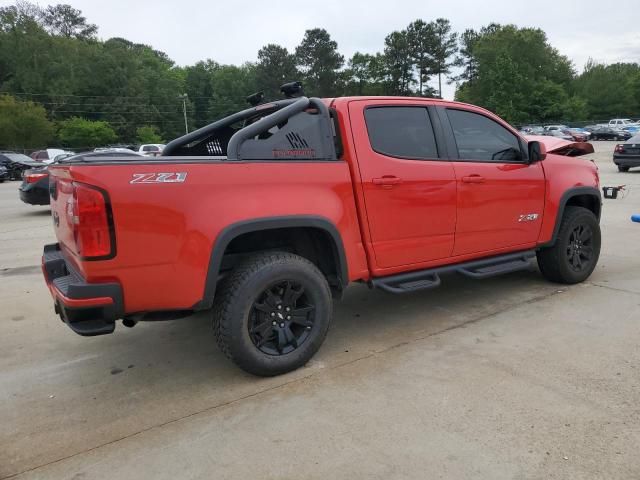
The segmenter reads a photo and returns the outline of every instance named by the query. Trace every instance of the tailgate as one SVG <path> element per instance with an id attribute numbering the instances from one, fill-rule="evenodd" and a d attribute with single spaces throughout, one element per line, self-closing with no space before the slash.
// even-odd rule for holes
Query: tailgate
<path id="1" fill-rule="evenodd" d="M 50 178 L 49 185 L 51 213 L 56 237 L 61 246 L 65 247 L 66 251 L 75 252 L 75 246 L 73 228 L 73 193 L 69 167 L 59 166 L 49 168 Z"/>

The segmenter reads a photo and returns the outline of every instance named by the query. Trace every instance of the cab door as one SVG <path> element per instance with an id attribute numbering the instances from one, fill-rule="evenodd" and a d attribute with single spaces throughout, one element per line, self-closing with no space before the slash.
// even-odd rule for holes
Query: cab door
<path id="1" fill-rule="evenodd" d="M 518 136 L 504 125 L 480 111 L 474 111 L 458 108 L 440 108 L 441 115 L 448 123 L 449 137 L 456 143 L 452 149 L 457 150 L 457 158 L 453 160 L 457 184 L 457 223 L 453 256 L 480 253 L 488 253 L 497 250 L 525 248 L 536 243 L 541 226 L 545 194 L 545 177 L 541 162 L 531 163 L 526 158 L 525 147 Z"/>
<path id="2" fill-rule="evenodd" d="M 349 103 L 349 114 L 354 135 L 354 142 L 360 174 L 369 234 L 367 248 L 375 259 L 375 267 L 382 269 L 417 264 L 449 257 L 453 249 L 456 218 L 456 183 L 453 165 L 440 153 L 434 132 L 434 111 L 430 113 L 427 103 L 408 100 L 381 100 L 374 105 L 369 101 L 353 101 Z"/>

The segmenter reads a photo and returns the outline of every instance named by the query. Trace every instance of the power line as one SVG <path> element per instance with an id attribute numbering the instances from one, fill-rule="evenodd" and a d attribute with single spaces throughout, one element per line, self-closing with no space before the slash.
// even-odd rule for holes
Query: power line
<path id="1" fill-rule="evenodd" d="M 13 93 L 9 92 L 0 92 L 0 94 L 4 94 L 26 96 L 34 96 L 57 97 L 93 98 L 106 98 L 129 99 L 143 100 L 153 98 L 160 98 L 165 99 L 168 97 L 159 95 L 153 96 L 146 96 L 142 95 L 134 96 L 108 95 L 87 95 L 65 94 L 40 93 L 20 92 Z M 215 96 L 190 96 L 189 99 L 215 99 Z"/>

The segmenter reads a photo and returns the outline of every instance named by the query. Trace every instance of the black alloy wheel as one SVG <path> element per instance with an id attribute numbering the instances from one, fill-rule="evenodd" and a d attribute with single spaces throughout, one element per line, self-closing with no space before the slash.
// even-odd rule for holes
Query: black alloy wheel
<path id="1" fill-rule="evenodd" d="M 243 370 L 256 375 L 269 376 L 285 373 L 305 365 L 318 350 L 328 331 L 332 315 L 332 293 L 326 277 L 313 262 L 298 255 L 287 252 L 256 252 L 234 267 L 216 290 L 213 314 L 214 330 L 218 344 L 224 354 Z"/>
<path id="2" fill-rule="evenodd" d="M 300 347 L 308 338 L 314 325 L 315 306 L 305 294 L 305 290 L 301 283 L 290 280 L 286 280 L 270 286 L 259 294 L 250 311 L 248 326 L 250 338 L 255 346 L 264 353 L 270 355 L 286 355 Z"/>
<path id="3" fill-rule="evenodd" d="M 599 223 L 595 213 L 581 206 L 567 206 L 562 218 L 558 234 L 552 245 L 540 249 L 537 253 L 538 265 L 544 277 L 551 281 L 566 284 L 574 284 L 586 280 L 594 270 L 598 262 L 601 246 L 601 233 Z"/>
<path id="4" fill-rule="evenodd" d="M 594 253 L 593 248 L 593 232 L 589 225 L 585 224 L 580 224 L 571 231 L 568 244 L 566 248 L 566 253 L 570 268 L 576 272 L 580 272 L 590 267 L 592 262 Z"/>

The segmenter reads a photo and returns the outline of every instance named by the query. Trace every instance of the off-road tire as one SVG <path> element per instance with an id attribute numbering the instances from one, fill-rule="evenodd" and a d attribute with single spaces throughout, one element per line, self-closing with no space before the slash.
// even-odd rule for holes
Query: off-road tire
<path id="1" fill-rule="evenodd" d="M 244 371 L 261 376 L 272 376 L 282 374 L 304 366 L 320 347 L 327 333 L 332 317 L 332 296 L 326 278 L 316 266 L 305 258 L 286 252 L 266 252 L 252 256 L 237 266 L 221 283 L 216 293 L 213 312 L 214 330 L 218 345 L 224 354 Z M 249 329 L 257 298 L 279 282 L 294 282 L 302 286 L 309 303 L 314 305 L 313 324 L 303 342 L 290 352 L 279 354 L 268 354 L 262 351 L 252 339 Z"/>
<path id="2" fill-rule="evenodd" d="M 582 282 L 588 278 L 596 267 L 600 252 L 601 242 L 601 235 L 599 223 L 593 212 L 585 208 L 576 206 L 570 206 L 565 209 L 556 241 L 552 246 L 537 251 L 537 258 L 539 269 L 545 278 L 554 282 L 568 284 L 574 284 Z M 591 230 L 592 235 L 588 245 L 592 250 L 592 255 L 589 261 L 585 261 L 580 270 L 574 267 L 570 259 L 570 252 L 575 251 L 574 242 L 575 238 L 574 233 L 580 226 Z M 580 244 L 580 248 L 584 249 L 586 247 Z"/>

